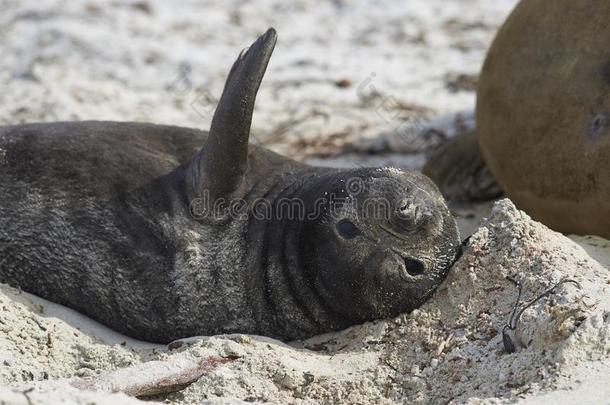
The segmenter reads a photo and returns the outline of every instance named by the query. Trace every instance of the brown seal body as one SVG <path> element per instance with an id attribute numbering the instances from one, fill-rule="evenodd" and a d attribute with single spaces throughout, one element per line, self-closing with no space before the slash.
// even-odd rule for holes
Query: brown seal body
<path id="1" fill-rule="evenodd" d="M 525 0 L 520 3 L 500 30 L 489 52 L 480 77 L 477 106 L 478 138 L 484 158 L 499 183 L 511 199 L 534 218 L 563 233 L 610 235 L 610 52 L 610 3 L 606 0 Z"/>

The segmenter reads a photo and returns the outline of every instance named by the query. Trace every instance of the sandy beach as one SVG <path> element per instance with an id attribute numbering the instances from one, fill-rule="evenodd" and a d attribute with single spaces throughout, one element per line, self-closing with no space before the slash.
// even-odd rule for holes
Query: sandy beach
<path id="1" fill-rule="evenodd" d="M 172 404 L 187 403 L 351 403 L 366 404 L 395 403 L 524 404 L 565 403 L 610 404 L 610 240 L 592 236 L 561 235 L 536 222 L 505 199 L 494 202 L 453 207 L 463 238 L 472 235 L 464 254 L 441 287 L 426 304 L 414 312 L 302 341 L 284 343 L 263 337 L 243 335 L 192 337 L 166 346 L 137 341 L 121 335 L 76 312 L 0 283 L 0 404 L 99 404 L 140 403 L 142 399 Z M 473 114 L 478 73 L 493 37 L 517 0 L 411 0 L 257 1 L 186 1 L 175 4 L 159 0 L 66 2 L 58 0 L 23 1 L 1 0 L 0 39 L 2 44 L 0 124 L 81 120 L 142 121 L 207 129 L 229 68 L 241 49 L 272 25 L 279 33 L 278 44 L 257 99 L 253 125 L 253 140 L 285 155 L 309 163 L 333 166 L 393 166 L 420 171 L 431 148 L 475 127 Z M 197 382 L 171 393 L 130 396 L 119 392 L 114 372 L 127 369 L 124 385 L 147 380 L 149 361 L 165 366 L 209 361 Z M 506 277 L 521 281 L 526 301 L 568 278 L 578 283 L 565 283 L 526 310 L 511 337 L 517 351 L 507 354 L 501 333 L 517 300 L 517 289 Z"/>

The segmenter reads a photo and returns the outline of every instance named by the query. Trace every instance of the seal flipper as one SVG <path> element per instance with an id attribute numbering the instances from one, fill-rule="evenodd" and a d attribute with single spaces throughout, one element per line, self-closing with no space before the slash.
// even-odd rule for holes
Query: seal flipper
<path id="1" fill-rule="evenodd" d="M 214 115 L 208 137 L 201 151 L 192 159 L 187 172 L 187 192 L 190 199 L 201 198 L 206 189 L 211 200 L 229 197 L 239 186 L 246 172 L 248 164 L 248 145 L 251 122 L 256 95 L 265 72 L 277 39 L 276 31 L 271 27 L 265 34 L 261 36 L 248 48 L 240 53 L 229 74 L 220 100 Z"/>

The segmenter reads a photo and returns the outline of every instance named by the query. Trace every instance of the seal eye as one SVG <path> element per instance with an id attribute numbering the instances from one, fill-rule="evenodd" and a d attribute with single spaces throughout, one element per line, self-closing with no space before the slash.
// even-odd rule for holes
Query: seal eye
<path id="1" fill-rule="evenodd" d="M 420 275 L 424 273 L 425 268 L 424 264 L 420 261 L 415 259 L 409 258 L 404 259 L 406 271 L 412 276 L 416 276 Z"/>
<path id="2" fill-rule="evenodd" d="M 339 233 L 343 238 L 348 239 L 353 239 L 361 234 L 361 231 L 357 228 L 355 224 L 348 220 L 341 220 L 337 225 L 337 229 Z"/>

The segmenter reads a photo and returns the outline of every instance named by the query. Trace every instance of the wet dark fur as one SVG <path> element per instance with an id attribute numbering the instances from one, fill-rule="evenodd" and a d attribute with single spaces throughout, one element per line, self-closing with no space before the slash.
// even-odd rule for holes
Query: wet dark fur
<path id="1" fill-rule="evenodd" d="M 206 136 L 206 132 L 185 128 L 133 123 L 98 122 L 35 124 L 0 128 L 0 189 L 2 193 L 0 208 L 0 280 L 74 308 L 126 334 L 152 341 L 164 341 L 201 333 L 201 327 L 195 322 L 182 322 L 201 310 L 208 333 L 235 331 L 255 331 L 255 325 L 244 325 L 245 313 L 253 311 L 252 303 L 262 301 L 260 297 L 251 297 L 252 302 L 239 302 L 237 295 L 226 303 L 237 306 L 217 308 L 206 306 L 205 297 L 189 296 L 189 290 L 177 293 L 176 279 L 182 277 L 172 271 L 180 260 L 185 268 L 190 264 L 184 250 L 199 242 L 208 251 L 206 259 L 213 284 L 221 288 L 228 276 L 226 283 L 241 283 L 239 276 L 223 265 L 241 263 L 239 246 L 231 246 L 215 252 L 211 242 L 192 238 L 197 235 L 204 239 L 220 238 L 223 230 L 205 229 L 191 217 L 185 189 L 185 165 L 199 150 Z M 262 175 L 272 163 L 274 170 L 296 168 L 300 165 L 264 149 L 257 148 L 256 158 L 251 158 L 251 165 Z M 205 311 L 216 311 L 220 319 L 215 323 Z M 185 285 L 192 282 L 194 291 L 198 288 L 194 280 L 184 280 Z M 250 273 L 253 280 L 263 275 Z M 204 271 L 196 267 L 191 272 Z"/>

